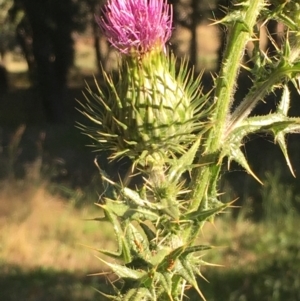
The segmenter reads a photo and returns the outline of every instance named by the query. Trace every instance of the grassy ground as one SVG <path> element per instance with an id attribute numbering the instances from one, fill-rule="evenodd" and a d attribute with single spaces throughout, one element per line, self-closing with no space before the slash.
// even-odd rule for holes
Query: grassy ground
<path id="1" fill-rule="evenodd" d="M 105 246 L 113 248 L 111 231 L 85 219 L 94 217 L 96 213 L 95 207 L 86 206 L 76 209 L 74 198 L 67 201 L 59 196 L 50 193 L 43 183 L 33 185 L 28 182 L 11 180 L 1 183 L 0 208 L 1 215 L 0 220 L 1 231 L 0 236 L 0 300 L 90 300 L 94 298 L 95 292 L 90 287 L 103 279 L 87 277 L 89 273 L 103 270 L 95 256 L 95 252 L 83 245 L 95 247 Z"/>

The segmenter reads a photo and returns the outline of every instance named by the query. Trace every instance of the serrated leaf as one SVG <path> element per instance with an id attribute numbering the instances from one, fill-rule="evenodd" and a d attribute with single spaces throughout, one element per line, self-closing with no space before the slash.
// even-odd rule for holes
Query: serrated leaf
<path id="1" fill-rule="evenodd" d="M 181 156 L 178 160 L 174 159 L 172 162 L 172 165 L 168 173 L 168 181 L 170 182 L 177 183 L 182 175 L 192 164 L 200 144 L 201 138 L 198 138 L 193 144 L 188 151 Z"/>
<path id="2" fill-rule="evenodd" d="M 107 198 L 105 198 L 106 202 L 105 203 L 106 208 L 116 215 L 116 216 L 121 217 L 123 217 L 130 208 L 130 206 L 124 202 L 122 201 L 117 201 Z M 100 204 L 96 204 L 97 206 Z M 101 208 L 101 203 L 100 206 Z"/>
<path id="3" fill-rule="evenodd" d="M 129 262 L 132 260 L 131 255 L 130 248 L 126 240 L 120 223 L 116 215 L 110 211 L 107 205 L 103 205 L 99 204 L 97 205 L 102 208 L 104 212 L 105 216 L 111 223 L 113 227 L 115 234 L 117 238 L 118 247 L 118 251 L 114 252 L 102 249 L 98 249 L 96 250 L 100 252 L 103 254 L 116 258 L 122 258 L 125 262 Z"/>
<path id="4" fill-rule="evenodd" d="M 162 203 L 162 208 L 159 210 L 163 211 L 163 212 L 174 220 L 177 221 L 179 220 L 180 213 L 179 209 L 178 200 L 174 200 L 171 198 L 167 197 L 160 200 L 161 205 Z"/>
<path id="5" fill-rule="evenodd" d="M 141 198 L 138 192 L 131 189 L 127 187 L 123 187 L 121 191 L 122 193 L 125 197 L 136 205 L 140 207 L 145 207 L 154 208 L 154 205 L 150 202 L 147 200 Z"/>
<path id="6" fill-rule="evenodd" d="M 263 116 L 250 117 L 243 121 L 243 123 L 232 131 L 228 137 L 228 141 L 226 141 L 226 146 L 223 147 L 221 159 L 226 155 L 229 159 L 229 163 L 233 160 L 239 164 L 258 181 L 261 182 L 251 170 L 243 153 L 240 149 L 240 146 L 244 137 L 250 133 L 259 132 L 269 132 L 273 134 L 281 149 L 288 165 L 293 175 L 292 167 L 288 156 L 287 149 L 284 137 L 285 133 L 298 133 L 300 130 L 300 118 L 294 118 L 286 116 L 289 106 L 289 91 L 285 87 L 282 98 L 276 113 L 270 114 Z"/>
<path id="7" fill-rule="evenodd" d="M 172 295 L 174 299 L 174 301 L 182 301 L 183 299 L 183 291 L 181 291 L 181 299 L 178 293 L 179 291 L 182 287 L 182 277 L 180 275 L 174 274 L 172 278 Z"/>
<path id="8" fill-rule="evenodd" d="M 116 301 L 123 301 L 122 296 L 113 295 L 107 294 L 99 290 L 95 289 L 98 293 L 105 297 L 106 299 Z"/>
<path id="9" fill-rule="evenodd" d="M 201 210 L 191 212 L 187 214 L 183 217 L 186 220 L 196 220 L 199 222 L 205 221 L 219 213 L 220 213 L 230 206 L 230 204 L 223 204 L 218 207 L 206 210 Z"/>
<path id="10" fill-rule="evenodd" d="M 141 221 L 140 225 L 144 232 L 149 242 L 150 242 L 156 238 L 156 234 L 146 223 L 142 222 Z"/>
<path id="11" fill-rule="evenodd" d="M 291 81 L 293 84 L 299 95 L 300 93 L 300 77 L 298 76 L 296 76 L 296 77 L 291 80 Z"/>
<path id="12" fill-rule="evenodd" d="M 139 287 L 141 288 L 133 288 L 128 291 L 123 297 L 123 301 L 145 301 L 152 300 L 154 301 L 148 289 L 144 287 Z"/>
<path id="13" fill-rule="evenodd" d="M 173 268 L 177 259 L 180 257 L 186 248 L 186 246 L 181 246 L 177 248 L 168 253 L 163 259 L 160 263 L 157 268 L 157 270 L 162 272 L 163 273 L 167 271 L 169 271 L 170 272 Z"/>
<path id="14" fill-rule="evenodd" d="M 101 258 L 97 257 L 100 261 L 104 263 L 111 268 L 113 272 L 121 278 L 135 280 L 139 280 L 146 276 L 146 272 L 145 271 L 135 270 L 127 267 L 123 265 L 112 263 L 106 261 Z"/>
<path id="15" fill-rule="evenodd" d="M 149 243 L 147 239 L 141 234 L 133 224 L 129 223 L 126 228 L 126 237 L 129 244 L 130 244 L 133 255 L 143 258 L 147 262 L 151 255 L 149 248 Z"/>
<path id="16" fill-rule="evenodd" d="M 146 208 L 138 207 L 136 208 L 131 208 L 128 210 L 126 212 L 123 217 L 125 219 L 135 220 L 138 221 L 142 220 L 143 221 L 148 220 L 153 222 L 157 221 L 160 217 L 161 216 L 157 213 L 155 213 L 155 210 L 151 210 Z"/>
<path id="17" fill-rule="evenodd" d="M 277 108 L 277 112 L 283 114 L 285 116 L 287 116 L 289 108 L 290 108 L 290 93 L 289 89 L 287 85 L 284 85 L 281 100 Z"/>
<path id="18" fill-rule="evenodd" d="M 94 161 L 94 163 L 98 169 L 98 170 L 100 174 L 102 187 L 103 189 L 102 196 L 103 194 L 105 198 L 116 199 L 117 199 L 116 189 L 115 186 L 114 182 L 110 180 L 108 175 L 107 174 L 100 166 L 98 162 L 97 157 Z M 100 197 L 101 199 L 101 196 Z"/>
<path id="19" fill-rule="evenodd" d="M 154 253 L 154 255 L 149 259 L 150 263 L 154 266 L 161 266 L 163 261 L 165 260 L 166 256 L 170 253 L 170 249 L 168 248 L 161 248 L 156 252 L 158 253 Z M 167 267 L 167 264 L 166 265 Z"/>
<path id="20" fill-rule="evenodd" d="M 185 256 L 192 253 L 203 251 L 207 250 L 212 249 L 212 246 L 206 245 L 194 245 L 196 246 L 187 247 L 182 254 L 182 256 Z"/>
<path id="21" fill-rule="evenodd" d="M 251 169 L 243 153 L 240 149 L 240 146 L 231 145 L 229 152 L 227 153 L 226 154 L 228 158 L 228 164 L 233 160 L 239 164 L 253 177 L 261 184 L 263 185 L 263 183 L 261 181 L 254 173 Z"/>
<path id="22" fill-rule="evenodd" d="M 163 288 L 165 293 L 169 296 L 169 300 L 172 301 L 173 301 L 172 294 L 172 277 L 171 273 L 167 272 L 163 273 L 156 272 L 155 275 L 156 280 L 158 281 Z"/>
<path id="23" fill-rule="evenodd" d="M 201 298 L 205 301 L 206 300 L 203 294 L 199 288 L 198 285 L 193 269 L 193 265 L 189 263 L 188 258 L 189 257 L 182 257 L 184 258 L 179 258 L 176 265 L 176 273 L 183 277 L 189 284 L 191 284 L 198 293 Z"/>

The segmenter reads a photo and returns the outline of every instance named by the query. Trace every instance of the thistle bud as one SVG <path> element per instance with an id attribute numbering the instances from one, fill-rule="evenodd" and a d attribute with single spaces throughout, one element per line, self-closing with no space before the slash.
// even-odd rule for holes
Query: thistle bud
<path id="1" fill-rule="evenodd" d="M 85 108 L 86 114 L 93 120 L 101 124 L 102 129 L 89 135 L 100 142 L 105 142 L 101 147 L 113 150 L 113 158 L 125 155 L 136 161 L 140 162 L 142 157 L 159 153 L 162 158 L 168 157 L 172 153 L 179 153 L 184 151 L 185 146 L 192 140 L 195 129 L 199 126 L 198 117 L 196 113 L 199 101 L 195 101 L 196 92 L 199 88 L 199 79 L 195 81 L 189 80 L 190 74 L 186 71 L 187 65 L 183 62 L 178 73 L 175 69 L 175 57 L 167 54 L 164 45 L 171 35 L 172 18 L 169 14 L 172 10 L 165 0 L 109 0 L 103 10 L 104 16 L 96 20 L 108 38 L 109 42 L 123 55 L 118 81 L 105 74 L 106 85 L 110 88 L 107 94 L 99 90 L 99 95 L 95 95 L 90 91 L 102 108 L 95 110 L 95 104 Z M 96 112 L 103 112 L 99 116 Z"/>

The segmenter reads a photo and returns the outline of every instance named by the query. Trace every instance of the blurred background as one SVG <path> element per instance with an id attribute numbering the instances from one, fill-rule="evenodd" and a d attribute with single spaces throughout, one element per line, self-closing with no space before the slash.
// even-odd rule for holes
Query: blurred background
<path id="1" fill-rule="evenodd" d="M 83 91 L 86 83 L 96 90 L 95 79 L 101 84 L 101 65 L 108 72 L 116 70 L 119 56 L 109 46 L 94 21 L 94 14 L 99 15 L 104 0 L 0 0 L 0 301 L 23 301 L 103 300 L 97 290 L 114 280 L 96 257 L 97 253 L 90 248 L 105 247 L 114 249 L 113 230 L 88 219 L 102 215 L 96 204 L 102 191 L 99 176 L 93 162 L 96 156 L 104 169 L 114 177 L 125 170 L 127 161 L 108 164 L 105 153 L 96 153 L 88 145 L 93 143 L 76 128 L 76 122 L 87 123 L 78 111 L 79 106 L 76 100 L 84 101 Z M 245 143 L 244 150 L 254 171 L 265 182 L 262 187 L 236 165 L 232 165 L 230 171 L 225 169 L 220 191 L 226 193 L 221 198 L 226 202 L 237 198 L 236 205 L 240 207 L 221 215 L 213 224 L 207 224 L 199 241 L 221 247 L 206 254 L 203 259 L 223 267 L 204 267 L 201 272 L 209 282 L 199 278 L 200 286 L 208 300 L 269 300 L 300 300 L 300 243 L 299 224 L 300 190 L 299 179 L 292 177 L 279 150 L 269 136 L 252 135 Z M 231 1 L 213 0 L 171 0 L 174 7 L 174 33 L 169 46 L 178 57 L 187 57 L 197 73 L 205 71 L 203 77 L 204 90 L 209 91 L 213 84 L 212 79 L 218 72 L 226 39 L 226 29 L 220 25 L 213 25 L 213 20 L 222 18 Z M 269 22 L 262 29 L 261 48 L 271 55 L 279 45 L 284 27 L 276 22 Z M 297 177 L 300 167 L 300 137 L 292 134 L 288 139 L 290 157 Z M 239 79 L 239 84 L 235 97 L 235 105 L 241 100 L 251 85 L 251 75 L 242 69 Z M 257 115 L 272 111 L 280 98 L 280 91 L 276 91 L 253 113 Z M 299 95 L 291 88 L 293 93 L 291 115 L 300 115 Z M 244 64 L 250 68 L 252 46 L 250 42 L 245 53 Z M 189 294 L 192 300 L 199 300 L 192 290 Z M 272 43 L 267 37 L 267 31 L 272 35 Z M 87 276 L 95 273 L 100 275 Z"/>

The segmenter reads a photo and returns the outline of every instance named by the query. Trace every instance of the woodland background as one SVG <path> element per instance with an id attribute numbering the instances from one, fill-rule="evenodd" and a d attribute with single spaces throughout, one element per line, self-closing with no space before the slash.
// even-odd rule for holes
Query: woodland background
<path id="1" fill-rule="evenodd" d="M 105 269 L 95 256 L 96 252 L 83 246 L 99 247 L 104 245 L 113 247 L 113 229 L 85 220 L 102 214 L 95 204 L 101 193 L 97 170 L 93 163 L 95 156 L 99 156 L 103 168 L 116 177 L 126 169 L 126 161 L 109 164 L 106 159 L 107 154 L 93 152 L 93 148 L 87 147 L 92 142 L 76 128 L 76 122 L 87 122 L 75 108 L 79 106 L 75 100 L 85 101 L 82 93 L 86 82 L 95 88 L 94 77 L 101 83 L 101 66 L 108 71 L 114 71 L 118 63 L 118 56 L 109 46 L 94 21 L 94 14 L 99 14 L 104 1 L 86 0 L 0 0 L 0 300 L 12 301 L 21 300 L 81 301 L 86 300 L 102 300 L 97 289 L 113 280 L 109 275 L 87 276 L 87 274 L 100 273 Z M 244 150 L 255 173 L 265 182 L 263 187 L 236 165 L 232 165 L 230 170 L 225 169 L 220 191 L 226 192 L 221 199 L 228 201 L 238 198 L 236 208 L 217 219 L 214 225 L 207 225 L 204 234 L 198 239 L 220 247 L 206 254 L 205 259 L 224 267 L 206 267 L 203 273 L 210 283 L 200 278 L 200 286 L 208 300 L 300 300 L 300 248 L 299 225 L 300 191 L 299 179 L 300 161 L 299 151 L 300 137 L 291 135 L 288 142 L 290 156 L 297 178 L 291 176 L 280 152 L 268 136 L 251 136 L 245 143 Z M 174 6 L 174 33 L 169 46 L 179 58 L 187 56 L 197 72 L 205 71 L 203 77 L 204 90 L 210 90 L 213 84 L 212 79 L 218 72 L 226 39 L 226 29 L 219 25 L 212 25 L 213 21 L 225 15 L 231 1 L 169 0 Z M 262 30 L 261 48 L 271 55 L 275 50 L 274 44 L 280 45 L 282 26 L 270 21 Z M 246 70 L 242 68 L 234 106 L 240 101 L 251 83 L 251 78 Z M 253 114 L 259 114 L 273 110 L 280 96 L 276 91 Z M 291 115 L 300 114 L 299 96 L 294 90 Z M 244 64 L 251 68 L 251 43 L 245 53 Z M 191 290 L 191 300 L 199 300 Z M 267 31 L 272 35 L 272 42 L 267 37 Z"/>

